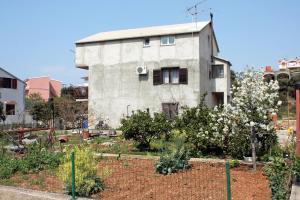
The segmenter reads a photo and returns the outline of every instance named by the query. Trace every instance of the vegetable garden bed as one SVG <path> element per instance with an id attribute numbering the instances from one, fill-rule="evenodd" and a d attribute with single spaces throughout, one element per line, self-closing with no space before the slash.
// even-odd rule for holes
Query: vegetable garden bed
<path id="1" fill-rule="evenodd" d="M 217 200 L 226 199 L 226 184 L 225 165 L 221 163 L 216 163 L 190 162 L 192 165 L 191 169 L 168 175 L 161 175 L 156 173 L 154 168 L 155 160 L 149 159 L 135 159 L 123 158 L 121 159 L 104 157 L 98 164 L 98 175 L 104 179 L 106 187 L 104 191 L 92 197 L 94 198 L 111 200 L 114 199 L 157 199 L 161 200 L 176 199 L 210 199 Z M 231 169 L 232 197 L 233 200 L 260 200 L 271 199 L 271 193 L 268 184 L 267 178 L 264 176 L 261 168 L 254 172 L 246 166 L 239 166 L 241 167 Z M 2 180 L 0 184 L 13 185 L 19 187 L 59 193 L 64 193 L 63 185 L 58 179 L 53 171 L 43 171 L 24 175 L 19 172 L 9 179 Z"/>

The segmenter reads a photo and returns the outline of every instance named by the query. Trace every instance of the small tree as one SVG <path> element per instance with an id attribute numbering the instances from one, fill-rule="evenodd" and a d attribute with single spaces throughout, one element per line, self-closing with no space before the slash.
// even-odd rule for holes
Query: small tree
<path id="1" fill-rule="evenodd" d="M 52 114 L 49 104 L 42 99 L 41 95 L 37 93 L 32 93 L 34 94 L 29 95 L 29 97 L 26 97 L 25 102 L 25 107 L 28 112 L 32 115 L 34 120 L 41 121 L 46 125 L 51 118 Z"/>
<path id="2" fill-rule="evenodd" d="M 125 139 L 132 139 L 138 142 L 138 148 L 141 150 L 149 149 L 150 147 L 150 142 L 155 138 L 160 138 L 163 134 L 167 134 L 171 131 L 171 127 L 170 123 L 164 114 L 160 113 L 155 113 L 153 118 L 148 112 L 138 110 L 138 111 L 131 116 L 132 117 L 122 119 L 121 122 L 121 129 L 123 132 Z"/>
<path id="3" fill-rule="evenodd" d="M 229 134 L 233 134 L 238 138 L 239 134 L 248 133 L 251 143 L 253 164 L 253 168 L 256 169 L 256 155 L 257 137 L 263 137 L 264 134 L 270 134 L 274 133 L 273 122 L 272 124 L 271 116 L 275 115 L 281 102 L 277 100 L 280 98 L 278 92 L 279 86 L 277 81 L 266 82 L 263 77 L 263 73 L 252 70 L 249 70 L 245 72 L 238 74 L 236 78 L 236 82 L 232 89 L 233 89 L 233 96 L 232 103 L 226 106 L 221 114 L 227 118 L 222 117 L 217 121 L 224 126 L 223 130 Z"/>

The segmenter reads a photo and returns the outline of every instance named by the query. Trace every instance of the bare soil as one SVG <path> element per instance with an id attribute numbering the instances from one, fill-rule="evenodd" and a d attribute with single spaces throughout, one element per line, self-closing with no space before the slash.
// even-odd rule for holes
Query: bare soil
<path id="1" fill-rule="evenodd" d="M 110 159 L 100 160 L 98 173 L 104 180 L 106 187 L 104 191 L 92 197 L 94 198 L 108 200 L 149 200 L 153 199 L 162 200 L 181 200 L 185 199 L 192 200 L 227 200 L 226 183 L 226 176 L 224 164 L 211 164 L 199 162 L 191 162 L 192 166 L 189 170 L 176 173 L 169 175 L 161 175 L 156 173 L 154 167 L 155 161 L 147 159 L 133 159 L 119 160 L 114 158 Z M 267 200 L 271 199 L 271 193 L 268 184 L 268 179 L 264 176 L 261 168 L 254 172 L 246 166 L 242 166 L 231 170 L 232 196 L 232 200 Z M 53 172 L 44 171 L 25 175 L 19 173 L 13 176 L 10 180 L 13 185 L 24 188 L 59 193 L 65 193 L 63 185 L 58 179 Z"/>

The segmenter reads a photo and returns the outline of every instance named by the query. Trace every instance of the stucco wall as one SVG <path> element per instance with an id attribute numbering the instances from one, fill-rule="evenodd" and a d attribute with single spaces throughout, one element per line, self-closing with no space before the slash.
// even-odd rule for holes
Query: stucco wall
<path id="1" fill-rule="evenodd" d="M 18 80 L 17 81 L 17 89 L 4 88 L 0 88 L 0 94 L 1 92 L 0 101 L 4 103 L 9 102 L 15 102 L 15 115 L 7 115 L 5 123 L 8 124 L 15 123 L 19 123 L 23 122 L 24 118 L 25 100 L 25 96 L 24 98 L 25 92 L 25 84 L 22 82 Z M 10 78 L 14 78 L 14 77 L 1 70 L 0 71 L 0 77 Z"/>
<path id="2" fill-rule="evenodd" d="M 127 115 L 127 109 L 129 114 L 133 111 L 140 109 L 145 110 L 149 108 L 150 112 L 160 112 L 162 108 L 161 103 L 164 102 L 169 103 L 178 102 L 180 106 L 186 105 L 191 106 L 195 106 L 199 101 L 200 94 L 199 81 L 199 39 L 198 34 L 189 34 L 185 35 L 177 35 L 175 45 L 165 46 L 160 46 L 160 37 L 154 37 L 150 38 L 150 47 L 143 47 L 143 39 L 136 39 L 98 43 L 98 46 L 94 44 L 89 44 L 84 47 L 80 47 L 76 53 L 78 59 L 83 63 L 89 66 L 89 123 L 92 128 L 99 119 L 108 119 L 111 126 L 118 127 L 121 118 Z M 173 67 L 178 66 L 184 68 L 188 68 L 188 85 L 153 85 L 153 69 L 158 69 L 162 67 Z M 147 76 L 143 75 L 137 75 L 135 71 L 138 65 L 146 65 L 148 70 Z M 88 57 L 86 52 L 93 52 Z"/>
<path id="3" fill-rule="evenodd" d="M 211 42 L 208 37 L 213 38 L 210 26 L 206 26 L 200 33 L 192 33 L 176 35 L 175 45 L 165 46 L 161 46 L 160 41 L 160 37 L 150 37 L 150 47 L 143 47 L 143 38 L 110 41 L 84 44 L 77 44 L 75 61 L 77 66 L 89 66 L 89 123 L 90 129 L 94 127 L 100 119 L 105 121 L 115 128 L 120 125 L 120 119 L 128 114 L 139 109 L 144 110 L 149 109 L 150 113 L 162 111 L 162 103 L 173 103 L 178 102 L 180 106 L 196 106 L 199 102 L 201 94 L 208 92 L 206 101 L 209 105 L 213 105 L 211 92 L 213 88 L 208 73 L 211 63 Z M 158 69 L 162 67 L 175 67 L 188 68 L 188 84 L 172 85 L 153 85 L 153 69 Z M 135 71 L 138 65 L 146 65 L 148 70 L 147 76 L 142 75 L 137 75 Z M 215 41 L 213 43 L 213 55 L 217 57 L 217 47 Z"/>

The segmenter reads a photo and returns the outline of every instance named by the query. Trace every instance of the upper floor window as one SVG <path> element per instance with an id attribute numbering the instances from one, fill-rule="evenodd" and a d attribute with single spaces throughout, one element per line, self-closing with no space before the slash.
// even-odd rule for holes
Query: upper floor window
<path id="1" fill-rule="evenodd" d="M 144 47 L 150 47 L 150 38 L 145 38 L 143 44 Z"/>
<path id="2" fill-rule="evenodd" d="M 10 88 L 17 89 L 17 79 L 6 78 L 0 77 L 0 88 Z"/>
<path id="3" fill-rule="evenodd" d="M 163 84 L 179 84 L 179 68 L 166 68 L 162 69 L 163 80 Z"/>
<path id="4" fill-rule="evenodd" d="M 212 65 L 212 78 L 224 78 L 224 65 L 218 64 L 220 65 Z"/>
<path id="5" fill-rule="evenodd" d="M 175 43 L 175 36 L 162 36 L 161 39 L 161 45 L 174 45 Z"/>
<path id="6" fill-rule="evenodd" d="M 6 115 L 15 115 L 15 104 L 6 104 Z"/>
<path id="7" fill-rule="evenodd" d="M 166 68 L 158 69 L 153 70 L 153 85 L 168 84 L 188 84 L 188 72 L 187 68 L 171 67 L 170 68 Z"/>

